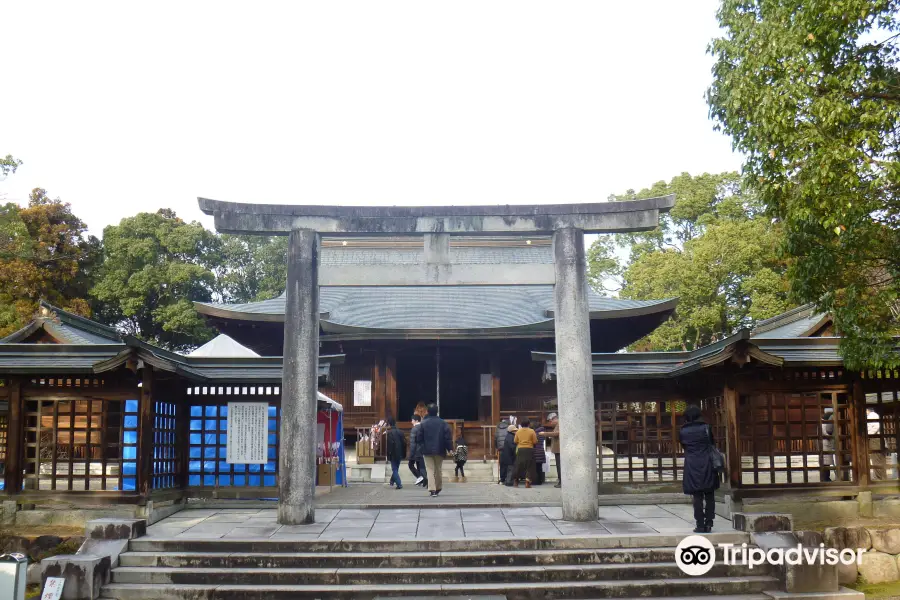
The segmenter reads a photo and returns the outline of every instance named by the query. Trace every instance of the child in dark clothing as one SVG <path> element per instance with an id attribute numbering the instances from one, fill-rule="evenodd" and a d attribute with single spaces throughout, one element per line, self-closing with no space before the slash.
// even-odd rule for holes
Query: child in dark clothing
<path id="1" fill-rule="evenodd" d="M 468 450 L 466 442 L 461 435 L 455 442 L 456 448 L 454 454 L 454 458 L 456 463 L 455 474 L 458 482 L 460 475 L 465 482 L 466 478 L 464 470 L 464 466 L 467 460 Z"/>

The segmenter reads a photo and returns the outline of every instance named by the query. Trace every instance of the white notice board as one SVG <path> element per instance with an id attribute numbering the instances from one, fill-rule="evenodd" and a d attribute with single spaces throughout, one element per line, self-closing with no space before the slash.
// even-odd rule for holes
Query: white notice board
<path id="1" fill-rule="evenodd" d="M 268 404 L 264 402 L 245 403 L 228 402 L 227 429 L 227 463 L 248 464 L 267 464 L 268 436 Z"/>
<path id="2" fill-rule="evenodd" d="M 480 374 L 480 396 L 492 396 L 492 376 L 489 372 L 488 374 Z"/>
<path id="3" fill-rule="evenodd" d="M 41 598 L 41 600 L 60 600 L 64 588 L 65 578 L 49 577 L 46 580 Z"/>
<path id="4" fill-rule="evenodd" d="M 372 382 L 369 380 L 354 380 L 354 399 L 353 406 L 367 407 L 371 406 L 371 392 Z"/>

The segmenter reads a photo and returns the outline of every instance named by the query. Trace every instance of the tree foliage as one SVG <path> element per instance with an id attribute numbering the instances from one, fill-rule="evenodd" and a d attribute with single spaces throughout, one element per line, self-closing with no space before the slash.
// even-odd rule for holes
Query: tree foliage
<path id="1" fill-rule="evenodd" d="M 17 168 L 24 163 L 20 160 L 15 158 L 9 154 L 4 157 L 0 157 L 0 175 L 5 176 L 16 172 Z"/>
<path id="2" fill-rule="evenodd" d="M 764 217 L 757 199 L 742 189 L 740 177 L 735 173 L 693 176 L 684 173 L 667 182 L 659 182 L 639 192 L 629 191 L 613 200 L 636 199 L 676 193 L 676 204 L 672 211 L 661 219 L 661 227 L 654 231 L 616 235 L 598 240 L 589 251 L 589 276 L 607 281 L 621 272 L 621 297 L 635 299 L 680 298 L 675 316 L 633 347 L 638 350 L 670 350 L 693 349 L 725 337 L 744 327 L 751 327 L 758 320 L 779 314 L 790 307 L 783 275 L 787 265 L 776 252 L 782 237 L 781 228 Z M 629 251 L 629 259 L 625 269 L 619 264 L 609 267 L 612 243 Z M 595 263 L 594 256 L 603 259 Z"/>
<path id="3" fill-rule="evenodd" d="M 271 299 L 281 294 L 285 289 L 287 261 L 287 237 L 274 237 L 222 235 L 222 250 L 223 260 L 218 277 L 219 294 L 228 302 L 250 302 Z"/>
<path id="4" fill-rule="evenodd" d="M 104 229 L 104 263 L 90 294 L 97 300 L 98 313 L 103 320 L 145 340 L 176 350 L 189 348 L 210 339 L 213 333 L 192 305 L 194 301 L 212 302 L 216 288 L 216 272 L 222 265 L 222 243 L 220 238 L 196 222 L 187 223 L 167 208 L 154 213 L 140 213 Z"/>
<path id="5" fill-rule="evenodd" d="M 91 314 L 88 298 L 89 279 L 101 258 L 99 240 L 86 234 L 86 225 L 72 212 L 69 204 L 48 197 L 46 191 L 36 187 L 30 195 L 27 209 L 10 202 L 0 208 L 0 337 L 5 336 L 28 323 L 36 311 L 38 301 L 44 299 L 69 311 L 87 316 Z"/>
<path id="6" fill-rule="evenodd" d="M 745 154 L 748 180 L 772 216 L 784 221 L 784 248 L 793 259 L 788 272 L 793 296 L 804 302 L 815 302 L 820 310 L 832 313 L 841 336 L 845 363 L 852 369 L 898 365 L 891 335 L 897 334 L 900 293 L 900 83 L 897 72 L 899 0 L 723 0 L 718 16 L 724 35 L 711 43 L 710 52 L 715 56 L 714 81 L 707 94 L 711 114 L 720 128 L 733 137 L 734 147 Z"/>
<path id="7" fill-rule="evenodd" d="M 198 222 L 185 222 L 170 210 L 164 209 L 154 213 L 140 213 L 104 230 L 104 261 L 91 292 L 101 319 L 145 340 L 175 350 L 186 350 L 208 341 L 215 334 L 194 307 L 193 302 L 249 302 L 275 297 L 284 290 L 286 271 L 286 239 L 251 236 L 221 236 L 207 230 Z"/>

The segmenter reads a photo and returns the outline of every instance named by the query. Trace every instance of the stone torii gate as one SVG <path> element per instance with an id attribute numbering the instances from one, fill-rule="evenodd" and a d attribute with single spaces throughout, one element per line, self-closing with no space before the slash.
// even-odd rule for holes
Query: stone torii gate
<path id="1" fill-rule="evenodd" d="M 319 342 L 318 243 L 321 236 L 423 235 L 426 258 L 449 248 L 449 235 L 552 235 L 554 260 L 555 338 L 561 451 L 564 458 L 562 490 L 563 519 L 574 521 L 595 521 L 598 513 L 596 442 L 584 234 L 647 231 L 658 226 L 659 214 L 673 208 L 673 195 L 634 201 L 577 204 L 425 207 L 361 207 L 282 205 L 235 203 L 198 198 L 201 211 L 214 217 L 218 232 L 236 234 L 289 235 L 280 434 L 278 522 L 284 524 L 313 523 L 316 462 L 317 371 Z M 457 274 L 455 283 L 466 282 L 465 273 Z"/>

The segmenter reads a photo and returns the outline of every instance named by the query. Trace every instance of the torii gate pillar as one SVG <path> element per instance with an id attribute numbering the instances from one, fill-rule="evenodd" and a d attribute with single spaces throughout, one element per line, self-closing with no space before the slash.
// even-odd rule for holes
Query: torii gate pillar
<path id="1" fill-rule="evenodd" d="M 282 386 L 280 444 L 278 482 L 279 491 L 278 522 L 284 524 L 305 524 L 314 522 L 314 501 L 316 469 L 318 358 L 319 338 L 318 249 L 318 233 L 307 229 L 294 229 L 289 234 Z"/>

